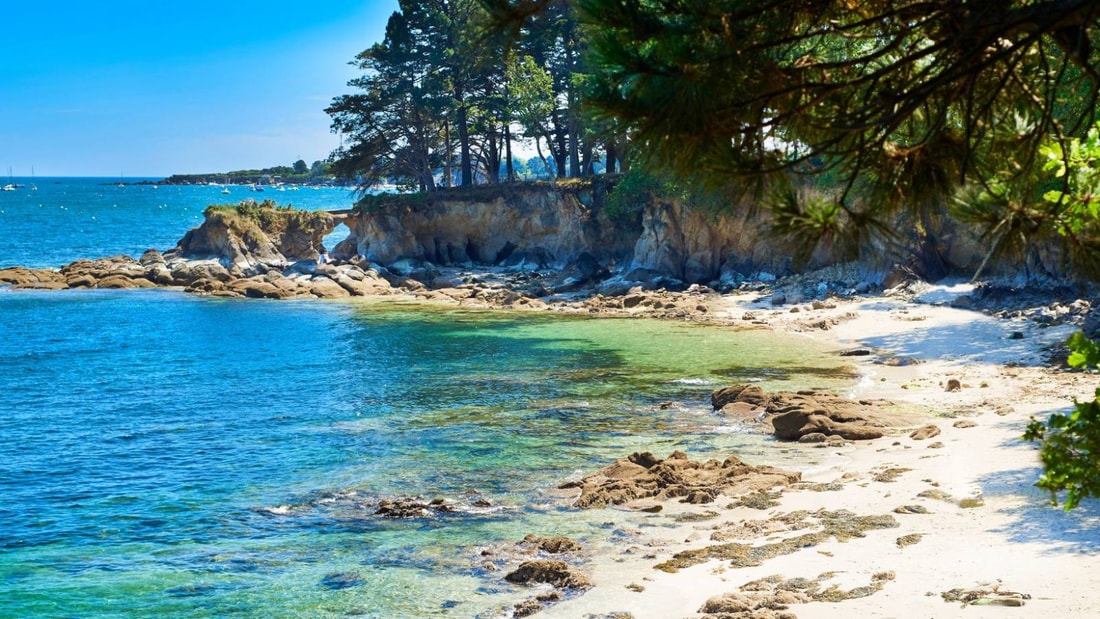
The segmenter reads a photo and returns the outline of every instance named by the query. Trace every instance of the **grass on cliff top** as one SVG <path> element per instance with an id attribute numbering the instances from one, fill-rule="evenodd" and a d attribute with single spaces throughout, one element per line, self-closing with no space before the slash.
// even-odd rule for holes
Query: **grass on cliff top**
<path id="1" fill-rule="evenodd" d="M 362 196 L 355 204 L 354 211 L 358 213 L 377 213 L 396 208 L 407 207 L 430 206 L 441 202 L 452 201 L 488 202 L 500 199 L 507 201 L 517 199 L 528 193 L 552 190 L 564 193 L 579 194 L 583 192 L 591 192 L 593 200 L 581 200 L 589 207 L 601 206 L 607 193 L 612 190 L 619 179 L 619 175 L 601 175 L 592 177 L 559 179 L 555 181 L 526 181 L 514 183 L 487 184 L 441 188 L 429 193 L 388 193 Z M 596 204 L 588 204 L 592 201 Z"/>
<path id="2" fill-rule="evenodd" d="M 300 229 L 310 229 L 318 225 L 323 225 L 331 219 L 331 215 L 323 211 L 312 211 L 294 208 L 288 205 L 280 205 L 268 198 L 262 202 L 245 200 L 236 204 L 210 205 L 204 210 L 204 217 L 208 219 L 215 216 L 220 216 L 228 227 L 242 234 L 254 233 L 258 230 L 267 236 L 282 234 L 289 228 L 294 226 Z"/>

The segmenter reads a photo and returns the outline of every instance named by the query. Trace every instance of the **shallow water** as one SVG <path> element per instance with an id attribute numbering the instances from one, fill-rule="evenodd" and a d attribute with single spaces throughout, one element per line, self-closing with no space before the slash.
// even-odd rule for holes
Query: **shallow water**
<path id="1" fill-rule="evenodd" d="M 751 462 L 807 465 L 709 412 L 709 393 L 714 387 L 751 380 L 773 389 L 849 384 L 832 357 L 803 339 L 666 322 L 475 312 L 399 305 L 209 299 L 165 290 L 30 292 L 0 290 L 0 553 L 0 615 L 16 617 L 343 617 L 493 616 L 526 594 L 478 567 L 482 544 L 516 542 L 528 533 L 570 535 L 591 543 L 617 535 L 605 522 L 627 518 L 626 514 L 569 510 L 555 486 L 635 451 L 689 450 L 693 457 L 737 455 Z M 399 496 L 443 497 L 460 510 L 434 519 L 386 520 L 373 515 L 378 499 Z M 87 255 L 117 253 L 128 242 L 139 248 L 164 242 L 122 241 L 132 230 L 94 227 Z M 167 204 L 171 212 L 200 211 L 205 204 Z M 52 239 L 53 230 L 30 228 L 32 238 Z M 145 209 L 134 205 L 119 222 L 131 220 Z"/>

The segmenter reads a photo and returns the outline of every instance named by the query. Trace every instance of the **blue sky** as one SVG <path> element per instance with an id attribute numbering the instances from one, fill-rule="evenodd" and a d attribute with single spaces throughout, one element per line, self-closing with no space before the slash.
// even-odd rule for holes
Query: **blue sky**
<path id="1" fill-rule="evenodd" d="M 198 173 L 289 164 L 301 157 L 309 163 L 326 157 L 338 142 L 323 111 L 333 97 L 350 92 L 345 83 L 357 73 L 348 63 L 355 55 L 383 37 L 387 18 L 397 7 L 397 0 L 327 0 L 319 3 L 245 0 L 174 2 L 107 2 L 7 2 L 3 14 L 4 27 L 0 50 L 0 177 L 11 167 L 15 176 L 55 176 L 160 177 L 175 173 Z"/>

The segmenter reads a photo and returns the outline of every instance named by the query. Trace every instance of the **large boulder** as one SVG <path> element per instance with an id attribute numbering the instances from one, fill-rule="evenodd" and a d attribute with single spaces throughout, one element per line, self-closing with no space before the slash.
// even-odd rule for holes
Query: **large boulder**
<path id="1" fill-rule="evenodd" d="M 773 433 L 780 440 L 798 440 L 808 434 L 821 434 L 826 437 L 838 436 L 847 440 L 868 440 L 882 437 L 889 428 L 910 425 L 912 420 L 891 410 L 894 404 L 883 400 L 853 400 L 829 393 L 815 391 L 766 393 L 756 385 L 735 385 L 713 391 L 711 396 L 712 406 L 725 414 L 748 422 L 758 420 L 770 424 Z"/>

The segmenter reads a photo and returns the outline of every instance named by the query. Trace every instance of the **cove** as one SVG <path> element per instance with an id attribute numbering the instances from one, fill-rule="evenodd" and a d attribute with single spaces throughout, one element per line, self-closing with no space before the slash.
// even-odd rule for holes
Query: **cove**
<path id="1" fill-rule="evenodd" d="M 711 389 L 752 380 L 768 389 L 835 388 L 852 383 L 834 355 L 807 340 L 764 332 L 639 319 L 588 319 L 536 313 L 479 312 L 392 303 L 272 302 L 201 298 L 163 290 L 35 292 L 0 290 L 0 407 L 6 424 L 0 443 L 0 607 L 14 616 L 161 617 L 292 616 L 487 616 L 525 594 L 484 569 L 477 552 L 488 544 L 515 542 L 528 533 L 572 536 L 588 544 L 608 538 L 631 517 L 621 511 L 571 509 L 557 486 L 634 451 L 688 451 L 694 458 L 735 454 L 751 462 L 810 467 L 762 437 L 746 434 L 708 410 Z M 373 514 L 379 500 L 404 496 L 447 499 L 460 508 L 435 518 L 385 519 Z"/>

